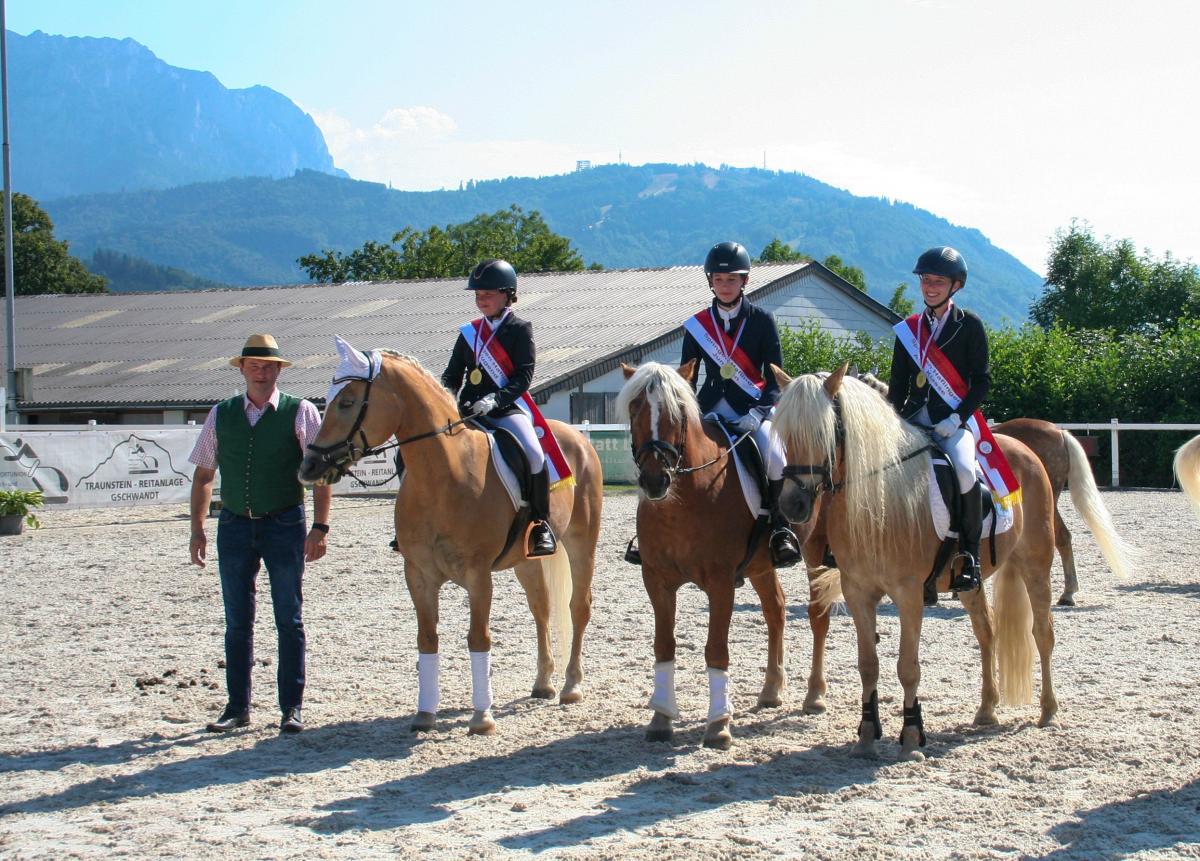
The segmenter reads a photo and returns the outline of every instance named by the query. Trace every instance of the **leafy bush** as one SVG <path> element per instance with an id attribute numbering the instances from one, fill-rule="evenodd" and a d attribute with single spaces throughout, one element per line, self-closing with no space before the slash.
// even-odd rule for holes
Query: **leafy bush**
<path id="1" fill-rule="evenodd" d="M 43 507 L 43 495 L 41 491 L 26 491 L 15 489 L 8 490 L 0 489 L 0 516 L 10 516 L 17 515 L 25 517 L 26 524 L 34 528 L 40 527 L 40 522 L 31 509 Z"/>

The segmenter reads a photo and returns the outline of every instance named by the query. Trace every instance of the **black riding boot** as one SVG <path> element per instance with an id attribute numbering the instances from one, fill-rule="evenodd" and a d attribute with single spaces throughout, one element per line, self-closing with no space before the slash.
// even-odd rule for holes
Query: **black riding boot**
<path id="1" fill-rule="evenodd" d="M 532 527 L 528 534 L 528 544 L 526 554 L 528 558 L 539 558 L 553 555 L 557 548 L 557 542 L 549 523 L 550 497 L 548 468 L 544 468 L 541 472 L 533 475 L 531 483 L 530 516 Z"/>
<path id="2" fill-rule="evenodd" d="M 969 592 L 979 587 L 982 581 L 979 559 L 979 550 L 982 528 L 982 502 L 979 487 L 972 487 L 969 492 L 961 496 L 960 553 L 955 562 L 961 563 L 956 572 L 953 567 L 950 586 L 953 592 Z"/>
<path id="3" fill-rule="evenodd" d="M 769 541 L 769 545 L 772 562 L 776 568 L 784 568 L 794 566 L 802 558 L 798 540 L 788 521 L 779 510 L 779 499 L 783 485 L 783 479 L 769 481 L 769 495 L 768 506 L 770 513 L 772 531 Z"/>

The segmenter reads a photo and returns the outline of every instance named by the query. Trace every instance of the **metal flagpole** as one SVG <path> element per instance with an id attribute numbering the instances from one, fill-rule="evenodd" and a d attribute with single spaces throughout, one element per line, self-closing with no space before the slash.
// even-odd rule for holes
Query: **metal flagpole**
<path id="1" fill-rule="evenodd" d="M 8 104 L 5 0 L 0 0 L 0 102 L 2 106 L 2 130 L 3 194 L 4 268 L 6 299 L 6 351 L 7 411 L 9 420 L 17 423 L 16 394 L 15 300 L 13 265 L 13 244 Z"/>

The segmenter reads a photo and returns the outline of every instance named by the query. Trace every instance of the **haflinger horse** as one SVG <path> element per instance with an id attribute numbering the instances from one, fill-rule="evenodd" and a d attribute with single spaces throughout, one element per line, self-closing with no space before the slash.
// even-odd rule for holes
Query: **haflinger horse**
<path id="1" fill-rule="evenodd" d="M 1175 456 L 1173 462 L 1174 471 L 1183 491 L 1192 504 L 1198 516 L 1200 516 L 1200 436 L 1196 436 L 1179 448 Z"/>
<path id="2" fill-rule="evenodd" d="M 846 373 L 845 365 L 824 379 L 811 373 L 792 380 L 781 369 L 773 369 L 784 391 L 776 407 L 774 429 L 785 443 L 788 464 L 780 502 L 784 513 L 793 523 L 806 524 L 820 511 L 824 512 L 829 543 L 840 570 L 840 588 L 856 626 L 863 709 L 855 752 L 872 757 L 882 729 L 878 713 L 876 629 L 877 604 L 887 594 L 898 610 L 901 630 L 897 671 L 904 691 L 904 725 L 900 735 L 901 757 L 913 758 L 926 740 L 918 695 L 920 634 L 923 612 L 923 585 L 940 541 L 935 533 L 928 499 L 930 441 L 922 430 L 904 422 L 878 392 Z M 984 588 L 960 594 L 981 649 L 983 695 L 974 719 L 977 725 L 996 724 L 996 705 L 1028 702 L 1033 694 L 1031 633 L 1041 660 L 1041 727 L 1054 722 L 1058 706 L 1049 665 L 1054 642 L 1050 574 L 1054 549 L 1054 501 L 1046 471 L 1034 453 L 1013 438 L 996 437 L 1021 486 L 1022 500 L 1014 505 L 1012 528 L 996 537 L 994 549 L 986 537 L 980 554 L 984 578 L 995 575 L 995 618 L 990 614 Z M 999 659 L 999 687 L 993 669 Z"/>
<path id="3" fill-rule="evenodd" d="M 1074 506 L 1096 538 L 1100 549 L 1114 574 L 1121 580 L 1128 579 L 1134 559 L 1140 552 L 1118 534 L 1100 495 L 1085 451 L 1074 435 L 1045 420 L 1030 418 L 1015 418 L 990 427 L 994 434 L 1002 434 L 1019 440 L 1032 450 L 1042 463 L 1050 481 L 1055 503 L 1055 538 L 1064 573 L 1064 589 L 1057 602 L 1061 606 L 1074 606 L 1079 583 L 1073 552 L 1072 536 L 1058 509 L 1058 500 L 1064 489 L 1068 488 Z M 859 379 L 886 396 L 888 385 L 869 374 L 858 375 Z M 806 560 L 811 560 L 821 551 L 806 548 Z"/>
<path id="4" fill-rule="evenodd" d="M 447 580 L 466 588 L 470 606 L 469 650 L 472 654 L 473 710 L 468 732 L 487 735 L 496 729 L 491 707 L 489 622 L 495 571 L 514 568 L 536 622 L 538 659 L 532 695 L 540 699 L 554 697 L 550 618 L 560 619 L 560 647 L 568 634 L 563 625 L 568 595 L 573 632 L 560 702 L 571 703 L 583 699 L 582 640 L 591 612 L 595 549 L 600 527 L 603 489 L 601 467 L 595 450 L 581 434 L 562 422 L 549 421 L 574 476 L 575 486 L 555 489 L 551 494 L 550 522 L 561 546 L 556 554 L 543 560 L 526 560 L 521 536 L 505 549 L 515 510 L 489 455 L 487 434 L 461 422 L 454 396 L 413 358 L 384 350 L 377 377 L 350 381 L 328 404 L 320 431 L 300 466 L 300 480 L 307 484 L 337 481 L 364 454 L 394 436 L 402 448 L 405 468 L 394 506 L 397 549 L 403 554 L 405 579 L 416 610 L 419 659 L 418 708 L 412 731 L 433 729 L 440 697 L 437 657 L 439 594 Z"/>
<path id="5" fill-rule="evenodd" d="M 709 617 L 705 656 L 709 685 L 709 712 L 703 745 L 726 750 L 732 743 L 728 635 L 733 611 L 736 570 L 744 558 L 755 519 L 744 500 L 728 440 L 717 427 L 701 420 L 697 399 L 689 383 L 697 369 L 694 359 L 678 369 L 651 361 L 636 368 L 621 366 L 627 381 L 618 396 L 617 407 L 622 420 L 629 423 L 638 479 L 637 535 L 642 559 L 642 578 L 654 611 L 655 682 L 650 706 L 654 713 L 645 736 L 652 741 L 669 741 L 678 712 L 675 689 L 675 619 L 677 590 L 686 583 L 696 583 L 708 597 Z M 757 701 L 760 707 L 779 707 L 785 686 L 784 649 L 785 604 L 781 583 L 772 564 L 765 535 L 743 573 L 759 596 L 767 628 L 768 646 L 766 677 Z"/>

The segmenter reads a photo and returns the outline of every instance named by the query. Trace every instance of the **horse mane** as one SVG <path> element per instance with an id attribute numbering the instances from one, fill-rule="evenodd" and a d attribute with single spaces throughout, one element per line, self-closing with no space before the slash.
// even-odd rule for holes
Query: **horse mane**
<path id="1" fill-rule="evenodd" d="M 447 406 L 453 411 L 457 411 L 457 403 L 455 394 L 446 389 L 439 378 L 434 376 L 416 357 L 388 349 L 381 349 L 380 353 L 386 359 L 391 359 L 412 372 L 432 389 L 435 397 L 442 396 L 448 401 Z"/>
<path id="2" fill-rule="evenodd" d="M 924 456 L 902 461 L 903 457 L 929 443 L 922 432 L 902 421 L 888 401 L 869 385 L 846 375 L 838 392 L 844 438 L 844 485 L 841 491 L 845 498 L 848 517 L 865 551 L 879 559 L 885 549 L 909 544 L 920 536 L 927 517 L 928 467 Z M 796 378 L 785 390 L 777 405 L 773 428 L 785 444 L 791 461 L 794 452 L 798 460 L 834 463 L 837 443 L 837 415 L 818 375 L 810 374 Z"/>
<path id="3" fill-rule="evenodd" d="M 616 405 L 619 420 L 631 425 L 630 405 L 640 395 L 645 394 L 652 410 L 652 427 L 657 427 L 658 410 L 665 410 L 668 418 L 674 425 L 680 425 L 685 417 L 695 428 L 700 426 L 699 406 L 695 394 L 690 385 L 674 367 L 655 362 L 647 362 L 637 368 L 634 374 L 624 385 L 618 395 Z"/>

